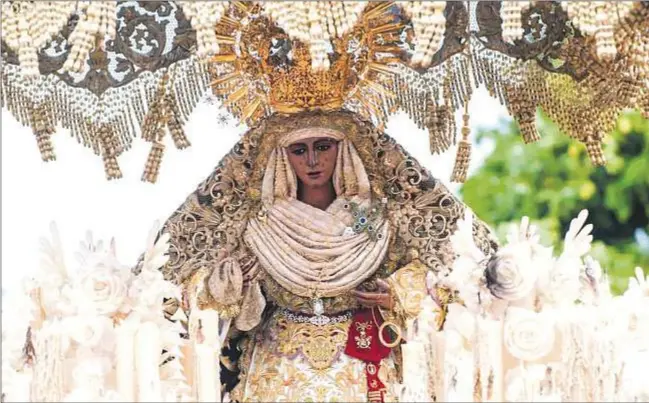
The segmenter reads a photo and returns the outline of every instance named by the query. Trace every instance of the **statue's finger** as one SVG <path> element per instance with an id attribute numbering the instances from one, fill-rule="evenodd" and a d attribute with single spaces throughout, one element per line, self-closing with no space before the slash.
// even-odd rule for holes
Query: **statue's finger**
<path id="1" fill-rule="evenodd" d="M 358 298 L 361 298 L 371 300 L 377 300 L 383 297 L 389 296 L 387 295 L 389 294 L 381 293 L 377 293 L 363 292 L 355 290 L 351 292 Z"/>
<path id="2" fill-rule="evenodd" d="M 380 291 L 387 292 L 390 290 L 390 286 L 385 280 L 381 279 L 377 279 L 376 282 L 377 285 Z"/>

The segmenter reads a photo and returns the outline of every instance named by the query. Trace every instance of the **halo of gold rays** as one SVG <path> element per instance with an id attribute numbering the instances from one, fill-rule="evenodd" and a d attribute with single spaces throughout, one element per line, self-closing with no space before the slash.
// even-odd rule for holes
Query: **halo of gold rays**
<path id="1" fill-rule="evenodd" d="M 401 58 L 403 36 L 407 28 L 400 8 L 391 2 L 369 4 L 352 30 L 341 37 L 331 39 L 332 45 L 327 54 L 330 67 L 326 70 L 313 71 L 309 45 L 291 38 L 266 15 L 261 14 L 261 5 L 234 1 L 229 11 L 215 27 L 220 52 L 211 58 L 209 68 L 213 93 L 221 100 L 230 113 L 251 126 L 273 113 L 295 113 L 312 109 L 333 110 L 346 107 L 381 126 L 395 109 L 396 95 L 387 88 L 392 88 L 397 71 L 391 64 Z"/>

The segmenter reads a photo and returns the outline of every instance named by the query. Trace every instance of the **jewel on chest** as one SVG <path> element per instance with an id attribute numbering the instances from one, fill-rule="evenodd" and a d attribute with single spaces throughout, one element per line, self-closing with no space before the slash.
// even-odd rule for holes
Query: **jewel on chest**
<path id="1" fill-rule="evenodd" d="M 383 213 L 383 209 L 375 206 L 364 208 L 355 202 L 347 202 L 343 205 L 343 209 L 349 211 L 353 219 L 353 223 L 351 227 L 346 227 L 342 235 L 348 236 L 356 234 L 367 233 L 371 240 L 381 240 L 384 235 L 379 230 L 381 220 Z"/>

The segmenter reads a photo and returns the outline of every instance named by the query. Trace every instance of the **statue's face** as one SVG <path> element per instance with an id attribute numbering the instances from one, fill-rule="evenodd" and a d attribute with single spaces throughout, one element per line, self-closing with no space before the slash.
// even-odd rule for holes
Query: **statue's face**
<path id="1" fill-rule="evenodd" d="M 288 146 L 287 153 L 289 161 L 299 181 L 306 187 L 317 187 L 328 185 L 332 179 L 336 163 L 338 148 L 338 141 L 327 137 L 317 137 L 317 131 L 314 131 L 314 137 L 301 140 Z"/>

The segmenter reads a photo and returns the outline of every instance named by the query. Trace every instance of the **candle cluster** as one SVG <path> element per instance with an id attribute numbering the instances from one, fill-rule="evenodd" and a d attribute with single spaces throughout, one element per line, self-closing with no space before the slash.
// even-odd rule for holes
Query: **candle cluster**
<path id="1" fill-rule="evenodd" d="M 592 225 L 586 225 L 587 212 L 583 211 L 573 221 L 566 235 L 562 253 L 555 257 L 551 248 L 541 245 L 535 228 L 525 217 L 519 227 L 513 227 L 500 251 L 487 261 L 472 240 L 472 212 L 458 223 L 452 242 L 457 258 L 450 272 L 439 276 L 429 275 L 428 284 L 431 297 L 423 303 L 421 316 L 407 330 L 411 335 L 403 352 L 403 396 L 435 395 L 438 401 L 512 402 L 643 401 L 649 397 L 649 388 L 643 378 L 649 368 L 649 280 L 639 267 L 623 296 L 612 296 L 606 276 L 598 263 L 587 255 L 590 246 Z M 423 379 L 421 368 L 428 368 Z M 440 331 L 435 324 L 445 323 Z"/>
<path id="2" fill-rule="evenodd" d="M 167 261 L 168 235 L 161 236 L 154 244 L 158 228 L 152 230 L 141 265 L 141 272 L 137 276 L 117 261 L 114 243 L 95 242 L 90 233 L 77 255 L 78 267 L 66 264 L 57 231 L 53 225 L 51 240 L 42 240 L 43 265 L 26 284 L 24 293 L 13 296 L 12 311 L 21 312 L 12 326 L 3 328 L 3 392 L 6 401 L 139 401 L 187 401 L 190 391 L 181 364 L 182 326 L 173 320 L 183 320 L 181 309 L 167 320 L 163 311 L 163 300 L 168 299 L 181 300 L 180 289 L 164 280 L 159 269 Z M 25 348 L 32 352 L 27 358 L 21 352 Z"/>
<path id="3" fill-rule="evenodd" d="M 540 244 L 536 229 L 525 217 L 520 226 L 514 226 L 497 254 L 487 259 L 473 242 L 471 211 L 459 220 L 451 241 L 457 257 L 448 273 L 428 274 L 427 283 L 429 294 L 422 302 L 420 315 L 406 324 L 405 343 L 401 345 L 403 383 L 393 385 L 401 401 L 549 402 L 572 401 L 645 401 L 649 396 L 649 387 L 645 378 L 649 363 L 649 280 L 639 267 L 622 296 L 612 296 L 606 275 L 598 263 L 587 255 L 592 238 L 585 210 L 573 221 L 565 237 L 563 251 L 555 258 L 551 249 Z M 159 269 L 168 260 L 169 234 L 162 234 L 156 242 L 157 226 L 151 232 L 137 277 L 116 259 L 114 243 L 107 247 L 89 236 L 78 255 L 79 269 L 72 269 L 67 265 L 54 227 L 51 240 L 42 241 L 43 266 L 28 283 L 23 293 L 12 297 L 12 326 L 3 327 L 2 359 L 3 391 L 6 401 L 172 401 L 221 402 L 224 398 L 219 380 L 219 355 L 230 324 L 211 308 L 202 309 L 198 301 L 208 270 L 199 270 L 184 285 L 183 296 L 179 288 L 164 280 Z M 178 306 L 179 300 L 191 313 L 188 319 Z M 180 337 L 187 332 L 188 342 Z"/>

